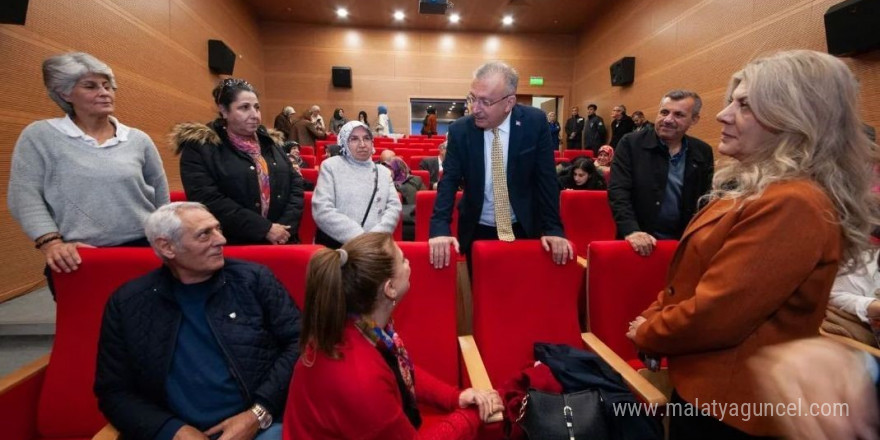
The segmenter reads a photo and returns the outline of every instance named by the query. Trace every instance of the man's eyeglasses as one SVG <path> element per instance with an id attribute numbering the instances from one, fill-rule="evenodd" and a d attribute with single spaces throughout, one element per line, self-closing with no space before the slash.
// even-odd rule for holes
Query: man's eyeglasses
<path id="1" fill-rule="evenodd" d="M 485 108 L 491 107 L 508 98 L 515 95 L 513 94 L 509 94 L 502 97 L 495 101 L 491 101 L 485 98 L 481 99 L 477 99 L 472 93 L 467 95 L 466 102 L 468 106 L 472 107 L 476 104 L 478 104 Z"/>

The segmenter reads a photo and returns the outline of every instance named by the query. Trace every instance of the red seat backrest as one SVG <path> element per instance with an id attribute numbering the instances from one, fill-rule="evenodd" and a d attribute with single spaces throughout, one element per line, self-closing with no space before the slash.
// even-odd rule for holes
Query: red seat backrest
<path id="1" fill-rule="evenodd" d="M 426 241 L 429 239 L 430 225 L 430 220 L 432 215 L 437 192 L 432 190 L 430 191 L 418 191 L 416 195 L 415 220 L 415 241 Z M 451 229 L 451 235 L 457 237 L 458 210 L 458 206 L 463 193 L 459 190 L 456 194 L 453 210 Z"/>
<path id="2" fill-rule="evenodd" d="M 315 154 L 315 147 L 311 146 L 300 146 L 300 154 L 303 155 L 310 155 L 314 156 Z"/>
<path id="3" fill-rule="evenodd" d="M 562 154 L 562 156 L 567 158 L 571 160 L 581 156 L 585 156 L 592 159 L 593 158 L 593 154 L 592 150 L 565 150 Z"/>
<path id="4" fill-rule="evenodd" d="M 304 207 L 299 227 L 298 234 L 301 244 L 313 244 L 315 237 L 317 228 L 312 211 L 312 199 L 313 191 L 305 191 L 303 201 Z"/>
<path id="5" fill-rule="evenodd" d="M 459 387 L 459 354 L 457 346 L 456 279 L 456 268 L 454 264 L 441 269 L 436 269 L 429 263 L 427 242 L 397 242 L 409 262 L 411 270 L 409 291 L 394 311 L 395 328 L 399 332 L 414 362 L 448 384 Z"/>
<path id="6" fill-rule="evenodd" d="M 187 201 L 187 198 L 184 190 L 172 190 L 174 191 L 170 191 L 170 202 L 178 202 Z"/>
<path id="7" fill-rule="evenodd" d="M 409 148 L 414 149 L 419 149 L 423 151 L 427 150 L 428 149 L 436 147 L 433 143 L 427 142 L 420 140 L 420 142 L 412 142 L 409 144 Z"/>
<path id="8" fill-rule="evenodd" d="M 319 170 L 312 168 L 300 168 L 300 172 L 304 180 L 308 181 L 314 185 L 317 183 L 318 176 L 319 174 Z"/>
<path id="9" fill-rule="evenodd" d="M 414 155 L 416 156 L 411 156 L 407 159 L 407 163 L 411 170 L 416 170 L 420 169 L 419 166 L 420 162 L 424 159 L 432 156 L 422 155 Z"/>
<path id="10" fill-rule="evenodd" d="M 424 187 L 420 190 L 430 190 L 431 188 L 430 178 L 430 174 L 427 170 L 423 170 L 416 168 L 411 169 L 411 175 L 417 176 L 421 178 Z"/>
<path id="11" fill-rule="evenodd" d="M 616 226 L 609 205 L 606 191 L 565 190 L 560 192 L 560 215 L 567 238 L 577 245 L 580 250 L 580 256 L 585 257 L 588 245 L 593 241 L 603 241 L 614 240 L 616 236 Z"/>
<path id="12" fill-rule="evenodd" d="M 56 313 L 56 333 L 40 396 L 38 408 L 37 429 L 40 437 L 81 438 L 90 438 L 100 430 L 107 422 L 99 411 L 93 391 L 99 335 L 105 303 L 114 291 L 126 282 L 159 267 L 160 261 L 150 248 L 116 248 L 82 249 L 78 250 L 83 261 L 78 270 L 70 273 L 53 273 L 57 304 Z"/>
<path id="13" fill-rule="evenodd" d="M 584 295 L 585 269 L 574 259 L 563 265 L 556 265 L 538 240 L 517 240 L 509 243 L 498 241 L 475 241 L 472 247 L 472 265 L 473 335 L 478 346 L 491 381 L 498 386 L 504 384 L 533 362 L 533 343 L 538 342 L 563 343 L 582 348 L 577 308 L 578 298 Z"/>
<path id="14" fill-rule="evenodd" d="M 308 263 L 314 252 L 324 247 L 319 245 L 283 245 L 279 246 L 265 245 L 227 246 L 224 250 L 224 255 L 228 258 L 235 258 L 255 262 L 267 266 L 285 287 L 299 309 L 303 310 L 305 302 L 305 283 Z"/>
<path id="15" fill-rule="evenodd" d="M 300 156 L 302 159 L 305 165 L 305 167 L 310 168 L 315 168 L 316 164 L 316 157 L 312 155 L 306 155 L 304 154 Z"/>
<path id="16" fill-rule="evenodd" d="M 676 240 L 658 240 L 657 246 L 650 257 L 640 257 L 625 240 L 618 241 L 595 241 L 590 244 L 588 252 L 589 265 L 587 278 L 588 328 L 615 352 L 625 360 L 629 361 L 637 358 L 636 352 L 632 343 L 625 335 L 628 324 L 654 301 L 665 284 L 667 271 L 678 243 Z"/>

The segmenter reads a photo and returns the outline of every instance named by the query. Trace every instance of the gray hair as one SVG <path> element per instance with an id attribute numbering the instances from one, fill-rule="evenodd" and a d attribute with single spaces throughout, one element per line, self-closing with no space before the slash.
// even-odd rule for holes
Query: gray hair
<path id="1" fill-rule="evenodd" d="M 700 97 L 696 92 L 689 90 L 680 89 L 676 89 L 668 92 L 663 96 L 663 99 L 668 98 L 673 101 L 679 101 L 688 98 L 693 98 L 694 102 L 694 105 L 692 109 L 692 116 L 699 116 L 702 105 L 702 101 Z"/>
<path id="2" fill-rule="evenodd" d="M 309 114 L 310 116 L 316 114 L 314 113 L 320 112 L 320 106 L 316 105 L 312 105 L 309 110 Z"/>
<path id="3" fill-rule="evenodd" d="M 87 74 L 98 74 L 106 77 L 114 91 L 117 87 L 115 77 L 110 67 L 90 54 L 82 52 L 71 52 L 47 58 L 42 64 L 43 80 L 50 98 L 68 115 L 74 115 L 74 110 L 70 102 L 64 99 L 63 95 L 69 94 L 80 79 Z"/>
<path id="4" fill-rule="evenodd" d="M 475 70 L 473 75 L 476 80 L 484 79 L 486 76 L 497 74 L 503 74 L 506 85 L 506 92 L 508 95 L 516 93 L 519 79 L 519 75 L 515 69 L 502 61 L 489 61 Z"/>
<path id="5" fill-rule="evenodd" d="M 144 229 L 146 237 L 156 254 L 161 258 L 163 257 L 156 248 L 156 239 L 163 238 L 169 240 L 175 244 L 179 244 L 182 232 L 182 222 L 180 218 L 181 213 L 186 211 L 198 209 L 208 211 L 207 207 L 199 202 L 186 202 L 174 202 L 161 206 L 155 211 L 149 215 L 144 223 Z"/>
<path id="6" fill-rule="evenodd" d="M 287 116 L 292 114 L 296 112 L 292 106 L 287 106 L 283 108 L 282 113 L 282 114 Z"/>

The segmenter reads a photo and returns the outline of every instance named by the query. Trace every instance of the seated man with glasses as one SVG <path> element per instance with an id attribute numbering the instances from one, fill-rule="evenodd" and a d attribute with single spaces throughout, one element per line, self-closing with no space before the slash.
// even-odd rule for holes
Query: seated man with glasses
<path id="1" fill-rule="evenodd" d="M 467 100 L 470 114 L 454 122 L 449 129 L 447 151 L 443 166 L 444 174 L 437 187 L 438 192 L 430 226 L 430 258 L 435 267 L 447 266 L 451 258 L 450 246 L 467 254 L 474 240 L 495 240 L 512 241 L 516 238 L 540 239 L 545 249 L 551 252 L 555 263 L 563 264 L 574 257 L 572 245 L 565 239 L 559 213 L 559 190 L 554 166 L 553 147 L 545 114 L 539 109 L 516 104 L 517 72 L 505 63 L 494 61 L 485 64 L 476 70 Z M 458 225 L 458 239 L 451 236 L 450 226 L 455 195 L 460 183 L 464 189 Z"/>

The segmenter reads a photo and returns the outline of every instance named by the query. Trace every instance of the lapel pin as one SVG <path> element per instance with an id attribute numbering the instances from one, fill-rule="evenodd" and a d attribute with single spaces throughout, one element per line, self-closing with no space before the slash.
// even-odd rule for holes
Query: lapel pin
<path id="1" fill-rule="evenodd" d="M 521 122 L 519 121 L 515 121 L 515 125 L 517 126 L 521 126 Z"/>
<path id="2" fill-rule="evenodd" d="M 235 319 L 237 316 L 235 312 L 233 312 L 229 314 L 229 316 L 231 319 Z"/>

